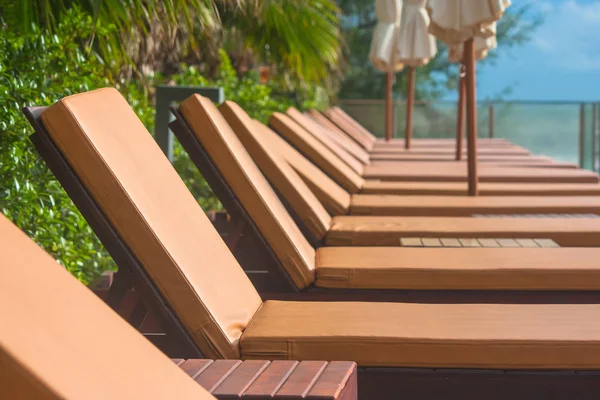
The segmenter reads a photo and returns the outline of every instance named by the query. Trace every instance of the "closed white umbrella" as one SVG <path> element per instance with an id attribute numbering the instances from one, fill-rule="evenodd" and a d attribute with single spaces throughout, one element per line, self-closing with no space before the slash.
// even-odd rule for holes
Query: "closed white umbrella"
<path id="1" fill-rule="evenodd" d="M 453 63 L 461 63 L 460 67 L 458 91 L 457 114 L 456 143 L 456 153 L 455 157 L 458 162 L 462 157 L 462 143 L 464 128 L 465 96 L 466 87 L 463 60 L 464 56 L 463 52 L 464 48 L 463 43 L 449 46 L 448 53 L 448 60 Z M 487 38 L 479 37 L 474 37 L 474 50 L 476 59 L 480 60 L 486 57 L 489 51 L 497 47 L 496 35 Z M 490 28 L 494 33 L 496 30 L 495 21 Z"/>
<path id="2" fill-rule="evenodd" d="M 386 125 L 385 136 L 387 141 L 391 140 L 393 128 L 392 91 L 395 76 L 395 72 L 400 70 L 404 67 L 397 59 L 396 49 L 402 9 L 402 0 L 376 0 L 375 5 L 375 9 L 378 22 L 373 35 L 369 56 L 370 60 L 377 69 L 386 73 Z"/>
<path id="3" fill-rule="evenodd" d="M 430 19 L 425 8 L 426 0 L 404 0 L 403 4 L 397 48 L 397 59 L 406 66 L 408 67 L 408 77 L 406 111 L 405 148 L 410 150 L 412 135 L 412 118 L 414 103 L 415 67 L 424 66 L 434 57 L 437 52 L 435 37 L 429 33 L 429 29 Z"/>
<path id="4" fill-rule="evenodd" d="M 495 35 L 495 30 L 490 29 L 492 23 L 500 19 L 505 12 L 506 8 L 510 6 L 510 0 L 428 0 L 427 7 L 431 17 L 430 32 L 444 42 L 451 45 L 463 43 L 470 38 L 478 36 L 483 37 L 489 37 Z"/>
<path id="5" fill-rule="evenodd" d="M 427 9 L 431 19 L 430 32 L 449 45 L 464 43 L 463 47 L 466 85 L 467 140 L 468 168 L 468 194 L 475 197 L 478 193 L 477 162 L 476 158 L 477 138 L 477 117 L 475 83 L 475 56 L 474 37 L 490 38 L 494 33 L 492 23 L 500 19 L 510 4 L 510 0 L 428 0 Z"/>
<path id="6" fill-rule="evenodd" d="M 492 36 L 483 37 L 479 36 L 474 37 L 474 46 L 475 58 L 478 60 L 484 59 L 487 55 L 489 51 L 494 49 L 497 47 L 496 30 L 496 22 L 489 24 L 486 28 L 487 31 L 492 32 Z M 450 45 L 448 49 L 448 60 L 453 63 L 462 62 L 464 57 L 463 51 L 464 47 L 463 42 L 458 44 Z"/>

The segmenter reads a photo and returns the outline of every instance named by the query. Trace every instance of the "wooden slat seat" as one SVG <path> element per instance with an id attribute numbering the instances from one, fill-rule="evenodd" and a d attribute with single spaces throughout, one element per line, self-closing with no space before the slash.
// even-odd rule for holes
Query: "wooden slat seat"
<path id="1" fill-rule="evenodd" d="M 357 398 L 357 369 L 355 362 L 335 361 L 330 362 L 320 361 L 301 361 L 279 360 L 275 361 L 253 360 L 242 361 L 238 360 L 174 359 L 173 361 L 191 377 L 217 398 L 221 400 L 242 399 L 262 400 L 295 399 L 318 400 L 352 400 Z"/>

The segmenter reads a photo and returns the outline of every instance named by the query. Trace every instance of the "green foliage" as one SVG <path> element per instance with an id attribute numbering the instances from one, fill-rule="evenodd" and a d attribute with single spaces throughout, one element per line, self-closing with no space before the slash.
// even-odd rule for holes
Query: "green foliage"
<path id="1" fill-rule="evenodd" d="M 338 13 L 339 11 L 334 0 L 264 0 L 260 1 L 246 1 L 238 12 L 221 12 L 224 28 L 224 47 L 233 54 L 240 50 L 252 49 L 255 57 L 258 61 L 274 65 L 293 82 L 295 88 L 301 82 L 326 86 L 331 89 L 336 84 L 341 48 Z"/>
<path id="2" fill-rule="evenodd" d="M 301 109 L 314 108 L 323 108 L 327 106 L 328 97 L 321 92 L 325 89 L 318 88 L 300 93 L 303 100 L 297 101 L 287 92 L 275 96 L 274 91 L 278 89 L 261 83 L 258 74 L 251 72 L 240 78 L 237 74 L 224 50 L 220 50 L 220 68 L 213 79 L 207 79 L 197 67 L 183 65 L 180 73 L 169 78 L 178 85 L 189 85 L 205 87 L 223 87 L 225 98 L 239 104 L 253 118 L 265 123 L 273 112 L 285 112 L 289 107 L 294 106 Z M 221 209 L 221 205 L 212 193 L 210 188 L 177 140 L 174 146 L 174 166 L 190 190 L 205 210 Z"/>
<path id="3" fill-rule="evenodd" d="M 160 1 L 138 0 L 18 0 L 0 0 L 0 16 L 12 30 L 28 33 L 37 26 L 52 33 L 71 8 L 77 6 L 94 18 L 94 30 L 108 29 L 107 34 L 90 37 L 86 45 L 94 48 L 119 82 L 150 73 L 172 74 L 182 61 L 201 64 L 208 70 L 214 70 L 218 63 L 217 49 L 225 47 L 230 54 L 242 53 L 252 59 L 254 66 L 263 63 L 277 67 L 280 75 L 285 75 L 291 89 L 304 83 L 325 86 L 331 91 L 337 84 L 341 43 L 338 22 L 338 9 L 334 0 L 165 0 Z"/>
<path id="4" fill-rule="evenodd" d="M 198 43 L 196 36 L 213 36 L 220 28 L 219 18 L 216 8 L 217 4 L 224 4 L 231 8 L 239 7 L 238 0 L 164 0 L 158 1 L 136 0 L 19 0 L 17 7 L 4 4 L 6 0 L 0 1 L 0 15 L 8 15 L 9 28 L 24 33 L 30 33 L 41 27 L 44 31 L 54 32 L 73 7 L 78 7 L 94 19 L 93 27 L 97 30 L 110 27 L 110 34 L 90 37 L 89 46 L 93 45 L 115 76 L 131 78 L 133 72 L 140 76 L 141 67 L 150 63 L 157 67 L 162 68 L 171 61 L 165 54 L 183 56 Z M 202 35 L 196 33 L 198 29 L 202 29 Z"/>
<path id="5" fill-rule="evenodd" d="M 5 214 L 79 279 L 86 282 L 105 269 L 113 268 L 113 264 L 90 228 L 44 163 L 39 157 L 27 137 L 33 131 L 20 110 L 27 105 L 49 105 L 66 95 L 105 86 L 111 83 L 105 77 L 103 65 L 90 54 L 81 50 L 80 39 L 90 37 L 92 24 L 91 18 L 74 11 L 66 14 L 54 34 L 43 34 L 37 31 L 30 35 L 17 35 L 9 31 L 0 29 L 0 135 L 0 211 Z"/>
<path id="6" fill-rule="evenodd" d="M 269 84 L 262 84 L 257 73 L 252 71 L 242 75 L 237 73 L 225 51 L 219 51 L 220 65 L 210 79 L 206 78 L 197 67 L 181 65 L 177 74 L 170 76 L 155 74 L 127 81 L 114 79 L 114 70 L 103 62 L 88 44 L 94 36 L 96 40 L 111 35 L 112 26 L 99 29 L 90 14 L 74 8 L 63 11 L 52 30 L 41 30 L 35 27 L 28 33 L 7 29 L 0 24 L 0 147 L 0 212 L 6 215 L 80 280 L 87 283 L 104 270 L 116 268 L 112 260 L 28 139 L 33 130 L 21 112 L 22 107 L 29 105 L 51 105 L 63 96 L 107 86 L 116 86 L 123 94 L 149 131 L 153 131 L 155 115 L 151 87 L 159 83 L 172 82 L 184 85 L 223 86 L 227 99 L 238 102 L 254 118 L 265 122 L 273 111 L 285 111 L 289 106 L 322 108 L 326 106 L 329 98 L 326 90 L 317 85 L 306 85 L 293 95 L 289 93 L 289 86 L 274 78 Z M 180 145 L 176 141 L 174 166 L 204 209 L 212 210 L 222 208 L 206 182 Z"/>

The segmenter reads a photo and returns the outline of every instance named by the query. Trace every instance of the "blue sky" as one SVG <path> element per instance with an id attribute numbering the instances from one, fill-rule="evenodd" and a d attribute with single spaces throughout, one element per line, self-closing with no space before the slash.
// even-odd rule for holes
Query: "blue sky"
<path id="1" fill-rule="evenodd" d="M 513 91 L 503 99 L 540 100 L 600 101 L 600 0 L 513 0 L 513 2 L 529 1 L 535 9 L 545 15 L 544 24 L 534 33 L 533 40 L 522 46 L 510 49 L 497 49 L 498 57 L 495 65 L 483 65 L 478 71 L 478 97 L 482 99 L 496 96 L 509 85 Z"/>

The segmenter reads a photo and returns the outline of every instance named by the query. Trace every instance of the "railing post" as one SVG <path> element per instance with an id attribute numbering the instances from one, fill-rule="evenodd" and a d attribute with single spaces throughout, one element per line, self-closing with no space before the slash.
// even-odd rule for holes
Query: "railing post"
<path id="1" fill-rule="evenodd" d="M 598 160 L 598 156 L 600 156 L 600 149 L 598 149 L 598 135 L 600 135 L 600 103 L 593 103 L 592 106 L 592 170 L 597 172 L 600 168 L 600 160 Z"/>
<path id="2" fill-rule="evenodd" d="M 182 101 L 193 94 L 199 94 L 208 98 L 214 102 L 218 103 L 222 103 L 225 99 L 223 88 L 220 87 L 214 88 L 187 86 L 159 85 L 156 88 L 156 108 L 154 136 L 156 141 L 167 157 L 171 162 L 173 159 L 173 133 L 169 130 L 168 125 L 172 118 L 169 108 L 173 103 Z"/>
<path id="3" fill-rule="evenodd" d="M 495 112 L 494 105 L 490 103 L 488 110 L 488 124 L 489 122 L 488 130 L 488 134 L 490 139 L 494 138 L 495 132 L 494 133 L 495 125 Z"/>
<path id="4" fill-rule="evenodd" d="M 579 165 L 582 169 L 584 167 L 585 151 L 584 153 L 585 141 L 585 104 L 581 102 L 580 106 L 579 125 L 579 141 L 578 145 L 579 149 Z"/>

